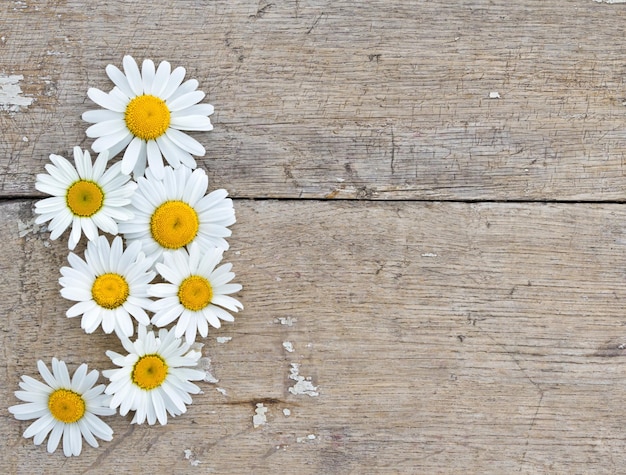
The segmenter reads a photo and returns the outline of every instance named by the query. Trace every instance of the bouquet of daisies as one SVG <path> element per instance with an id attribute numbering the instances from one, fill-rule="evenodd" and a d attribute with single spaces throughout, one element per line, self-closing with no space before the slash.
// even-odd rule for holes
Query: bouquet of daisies
<path id="1" fill-rule="evenodd" d="M 69 252 L 68 265 L 60 269 L 61 296 L 75 303 L 65 312 L 68 318 L 80 317 L 81 327 L 88 335 L 99 330 L 117 334 L 126 353 L 105 352 L 115 367 L 102 372 L 110 383 L 96 385 L 100 373 L 80 364 L 71 377 L 65 362 L 52 358 L 52 372 L 42 360 L 37 365 L 43 381 L 24 375 L 15 396 L 25 403 L 8 408 L 18 420 L 35 420 L 22 434 L 39 445 L 47 438 L 47 452 L 54 452 L 62 440 L 64 456 L 80 455 L 83 440 L 98 448 L 98 440 L 111 441 L 114 431 L 98 417 L 134 412 L 132 423 L 167 424 L 167 417 L 181 415 L 200 389 L 194 382 L 205 378 L 205 372 L 195 368 L 201 355 L 194 344 L 198 336 L 207 337 L 210 326 L 219 328 L 221 321 L 233 321 L 233 314 L 244 308 L 232 295 L 243 288 L 233 281 L 232 264 L 221 264 L 235 218 L 233 204 L 224 188 L 208 192 L 208 178 L 193 157 L 205 155 L 204 146 L 182 131 L 210 131 L 213 105 L 200 103 L 205 97 L 194 78 L 183 82 L 186 71 L 181 66 L 172 71 L 169 62 L 142 61 L 141 71 L 132 56 L 123 57 L 123 72 L 112 64 L 105 69 L 114 86 L 109 93 L 90 87 L 88 97 L 101 108 L 85 112 L 81 118 L 92 125 L 85 131 L 97 156 L 93 162 L 89 151 L 74 147 L 73 162 L 53 153 L 44 173 L 37 175 L 36 189 L 51 196 L 36 203 L 37 224 L 47 223 L 53 241 L 69 230 L 68 247 L 73 251 L 84 233 L 88 241 L 83 257 Z M 121 160 L 108 164 L 123 152 Z"/>

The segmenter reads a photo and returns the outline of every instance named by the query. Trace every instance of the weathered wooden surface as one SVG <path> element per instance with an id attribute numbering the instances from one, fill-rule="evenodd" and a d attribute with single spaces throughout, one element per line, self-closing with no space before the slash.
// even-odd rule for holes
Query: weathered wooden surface
<path id="1" fill-rule="evenodd" d="M 241 297 L 247 308 L 234 322 L 207 337 L 205 351 L 212 359 L 216 384 L 203 383 L 204 394 L 196 396 L 188 413 L 164 427 L 130 427 L 128 418 L 110 417 L 117 437 L 100 450 L 88 449 L 79 459 L 66 461 L 62 455 L 50 456 L 19 436 L 25 425 L 5 416 L 2 420 L 0 472 L 96 469 L 105 474 L 123 469 L 158 473 L 618 473 L 626 461 L 626 441 L 623 434 L 625 325 L 623 306 L 626 233 L 626 212 L 621 205 L 396 203 L 267 201 L 237 201 L 238 219 L 228 257 L 245 287 Z M 15 403 L 11 393 L 21 373 L 33 369 L 37 358 L 64 357 L 76 365 L 83 360 L 100 369 L 109 367 L 103 350 L 119 346 L 114 337 L 82 334 L 78 321 L 62 317 L 69 304 L 60 297 L 56 280 L 67 253 L 64 244 L 47 241 L 47 233 L 30 232 L 20 239 L 17 222 L 30 220 L 30 200 L 2 204 L 2 214 L 10 224 L 1 229 L 0 271 L 7 277 L 2 287 L 2 349 L 5 363 L 0 369 L 0 405 Z M 293 395 L 288 391 L 296 382 L 288 378 L 291 362 L 318 388 L 319 396 Z M 267 425 L 253 429 L 252 417 L 258 401 L 269 408 Z M 183 455 L 186 448 L 203 464 L 193 468 Z M 228 343 L 217 343 L 216 336 L 233 337 Z M 285 351 L 282 342 L 291 342 L 294 352 Z"/>
<path id="2" fill-rule="evenodd" d="M 20 75 L 21 97 L 33 100 L 20 114 L 0 114 L 2 169 L 0 193 L 5 196 L 34 194 L 32 175 L 40 170 L 49 153 L 66 153 L 75 145 L 89 146 L 79 114 L 92 105 L 85 95 L 88 87 L 111 88 L 103 68 L 109 63 L 120 65 L 124 53 L 185 65 L 215 106 L 215 130 L 206 136 L 208 155 L 202 162 L 217 182 L 227 184 L 234 197 L 374 198 L 378 199 L 625 200 L 624 174 L 626 71 L 620 46 L 626 15 L 625 5 L 606 5 L 589 0 L 459 1 L 350 0 L 269 2 L 240 0 L 159 2 L 114 0 L 95 5 L 76 0 L 6 1 L 1 3 L 0 75 Z M 500 99 L 488 99 L 491 92 L 500 94 Z"/>
<path id="3" fill-rule="evenodd" d="M 33 186 L 50 153 L 68 154 L 73 145 L 90 146 L 80 114 L 93 106 L 86 96 L 87 87 L 111 88 L 103 68 L 126 54 L 185 66 L 215 106 L 214 132 L 195 135 L 209 151 L 200 163 L 211 176 L 211 188 L 224 187 L 234 196 L 238 219 L 227 256 L 245 289 L 239 294 L 246 310 L 206 340 L 203 350 L 219 383 L 206 383 L 187 413 L 162 427 L 130 426 L 130 418 L 110 417 L 116 438 L 99 449 L 86 448 L 78 460 L 52 454 L 20 437 L 27 424 L 0 410 L 0 473 L 499 473 L 620 473 L 626 462 L 626 437 L 623 433 L 626 324 L 623 306 L 626 265 L 625 155 L 626 71 L 622 46 L 626 7 L 585 0 L 337 1 L 256 2 L 246 0 L 154 2 L 141 1 L 11 0 L 0 3 L 0 291 L 0 409 L 18 403 L 13 393 L 22 374 L 35 374 L 36 359 L 64 358 L 74 368 L 83 361 L 100 370 L 110 367 L 104 351 L 120 345 L 114 336 L 83 334 L 78 321 L 63 316 L 70 303 L 61 298 L 57 281 L 68 252 L 64 241 L 50 243 L 46 230 L 33 225 L 32 204 L 41 196 Z M 320 395 L 292 394 L 291 364 L 316 387 Z M 268 408 L 267 423 L 254 429 L 252 419 L 257 402 Z"/>

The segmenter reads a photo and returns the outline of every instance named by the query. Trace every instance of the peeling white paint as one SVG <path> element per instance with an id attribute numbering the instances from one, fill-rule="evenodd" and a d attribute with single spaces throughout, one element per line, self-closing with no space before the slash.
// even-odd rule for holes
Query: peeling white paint
<path id="1" fill-rule="evenodd" d="M 225 337 L 221 336 L 223 337 L 217 337 L 216 340 L 217 342 L 222 344 L 225 343 L 226 343 L 232 340 L 232 337 Z"/>
<path id="2" fill-rule="evenodd" d="M 293 317 L 279 317 L 275 318 L 274 322 L 283 325 L 289 326 L 293 326 L 293 324 L 297 322 L 297 318 Z"/>
<path id="3" fill-rule="evenodd" d="M 221 394 L 225 396 L 227 395 L 227 391 L 225 389 L 218 387 L 217 386 L 216 390 L 221 393 Z"/>
<path id="4" fill-rule="evenodd" d="M 618 4 L 621 3 L 626 3 L 626 0 L 593 0 L 597 3 Z"/>
<path id="5" fill-rule="evenodd" d="M 0 75 L 0 111 L 16 112 L 20 111 L 22 107 L 27 107 L 31 105 L 34 99 L 29 97 L 25 97 L 21 96 L 22 92 L 19 82 L 24 79 L 23 75 L 12 75 L 8 76 Z"/>
<path id="6" fill-rule="evenodd" d="M 501 97 L 498 91 L 493 91 L 489 93 L 489 99 L 500 99 Z"/>
<path id="7" fill-rule="evenodd" d="M 422 252 L 421 257 L 435 257 L 439 256 L 435 253 L 428 252 L 427 253 L 423 253 Z"/>
<path id="8" fill-rule="evenodd" d="M 305 437 L 297 437 L 296 440 L 297 443 L 303 443 L 309 441 L 315 440 L 317 438 L 315 434 L 309 434 Z"/>
<path id="9" fill-rule="evenodd" d="M 17 220 L 18 232 L 18 236 L 21 238 L 27 235 L 31 232 L 35 234 L 42 232 L 46 232 L 47 228 L 45 224 L 36 224 L 35 222 L 36 218 L 32 218 L 32 219 L 25 221 L 19 219 Z"/>
<path id="10" fill-rule="evenodd" d="M 255 413 L 253 417 L 253 425 L 255 429 L 262 425 L 265 425 L 267 421 L 265 414 L 268 412 L 268 408 L 262 403 L 257 403 L 256 406 Z"/>
<path id="11" fill-rule="evenodd" d="M 211 359 L 208 357 L 203 357 L 198 360 L 198 369 L 205 371 L 205 377 L 203 381 L 214 384 L 220 381 L 212 375 Z"/>
<path id="12" fill-rule="evenodd" d="M 282 344 L 283 348 L 288 352 L 294 352 L 294 348 L 292 343 L 289 341 L 284 341 Z"/>
<path id="13" fill-rule="evenodd" d="M 289 417 L 291 414 L 291 410 L 287 408 L 284 408 L 282 411 L 285 417 Z"/>
<path id="14" fill-rule="evenodd" d="M 197 466 L 201 463 L 202 463 L 200 460 L 196 459 L 194 453 L 189 449 L 185 449 L 184 451 L 185 455 L 185 459 L 190 460 L 190 464 L 193 466 Z"/>
<path id="15" fill-rule="evenodd" d="M 288 388 L 289 392 L 295 395 L 307 395 L 313 397 L 319 396 L 318 387 L 312 384 L 310 378 L 306 378 L 303 376 L 299 375 L 299 370 L 300 364 L 296 363 L 291 363 L 289 378 L 297 382 L 293 386 Z"/>
<path id="16" fill-rule="evenodd" d="M 195 455 L 192 450 L 188 449 L 185 449 L 184 452 L 185 459 L 190 461 L 190 465 L 193 466 L 197 466 L 202 463 L 202 462 L 195 457 Z"/>

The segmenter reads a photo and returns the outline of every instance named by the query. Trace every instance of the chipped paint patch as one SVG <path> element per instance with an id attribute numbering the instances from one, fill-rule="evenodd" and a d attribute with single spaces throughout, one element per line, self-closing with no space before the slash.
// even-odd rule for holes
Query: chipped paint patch
<path id="1" fill-rule="evenodd" d="M 17 219 L 18 232 L 18 236 L 21 238 L 32 232 L 32 233 L 36 234 L 42 232 L 46 232 L 47 228 L 45 224 L 36 224 L 35 222 L 36 218 L 32 218 L 32 219 L 24 221 Z"/>
<path id="2" fill-rule="evenodd" d="M 185 449 L 184 452 L 185 459 L 190 461 L 190 465 L 193 466 L 197 466 L 202 463 L 202 462 L 195 457 L 195 455 L 192 450 L 188 449 Z"/>
<path id="3" fill-rule="evenodd" d="M 286 341 L 282 343 L 283 348 L 288 352 L 294 352 L 294 348 L 292 343 L 290 341 Z"/>
<path id="4" fill-rule="evenodd" d="M 223 395 L 226 396 L 227 394 L 226 390 L 222 388 L 218 387 L 217 386 L 216 390 Z"/>
<path id="5" fill-rule="evenodd" d="M 214 384 L 220 381 L 212 375 L 211 359 L 208 357 L 201 357 L 198 361 L 198 369 L 205 371 L 205 377 L 203 381 Z"/>
<path id="6" fill-rule="evenodd" d="M 282 325 L 290 326 L 294 326 L 292 325 L 298 321 L 295 317 L 278 317 L 274 319 L 274 323 L 278 323 Z"/>
<path id="7" fill-rule="evenodd" d="M 297 443 L 302 443 L 315 440 L 318 437 L 314 434 L 309 434 L 305 437 L 297 437 L 296 440 Z"/>
<path id="8" fill-rule="evenodd" d="M 291 414 L 291 410 L 287 408 L 284 408 L 282 411 L 285 417 L 289 417 Z"/>
<path id="9" fill-rule="evenodd" d="M 435 257 L 439 256 L 435 253 L 428 252 L 427 253 L 423 253 L 422 252 L 421 257 Z"/>
<path id="10" fill-rule="evenodd" d="M 17 112 L 21 110 L 21 108 L 30 106 L 34 100 L 33 98 L 25 97 L 21 96 L 22 92 L 19 82 L 24 79 L 23 75 L 10 75 L 8 76 L 0 75 L 0 111 Z"/>
<path id="11" fill-rule="evenodd" d="M 593 0 L 597 3 L 618 4 L 621 3 L 626 3 L 626 0 Z"/>
<path id="12" fill-rule="evenodd" d="M 232 337 L 218 337 L 217 336 L 216 341 L 221 344 L 226 343 L 232 340 Z"/>
<path id="13" fill-rule="evenodd" d="M 262 403 L 257 403 L 256 406 L 255 413 L 253 417 L 253 425 L 255 429 L 262 425 L 265 425 L 267 421 L 265 414 L 268 412 L 268 408 Z"/>
<path id="14" fill-rule="evenodd" d="M 489 93 L 488 98 L 491 99 L 500 99 L 501 97 L 498 91 L 493 91 Z"/>
<path id="15" fill-rule="evenodd" d="M 299 375 L 299 370 L 300 364 L 296 363 L 291 363 L 289 378 L 297 382 L 293 386 L 288 388 L 289 392 L 295 395 L 307 395 L 313 397 L 319 396 L 318 387 L 313 385 L 310 377 L 306 378 L 303 376 Z"/>

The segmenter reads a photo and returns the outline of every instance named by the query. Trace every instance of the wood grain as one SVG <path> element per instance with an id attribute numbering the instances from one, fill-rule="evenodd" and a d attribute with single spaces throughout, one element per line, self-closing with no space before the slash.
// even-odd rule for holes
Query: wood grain
<path id="1" fill-rule="evenodd" d="M 5 414 L 0 420 L 0 472 L 139 473 L 618 473 L 626 462 L 623 424 L 626 321 L 623 310 L 626 233 L 626 210 L 619 204 L 539 204 L 236 200 L 238 220 L 227 256 L 245 289 L 239 294 L 246 310 L 205 340 L 204 354 L 211 357 L 216 384 L 203 383 L 204 394 L 198 395 L 187 413 L 163 427 L 131 426 L 128 418 L 110 417 L 115 439 L 98 450 L 87 448 L 81 458 L 68 460 L 59 454 L 50 456 L 19 436 L 27 425 Z M 34 374 L 37 358 L 63 357 L 74 367 L 83 361 L 101 370 L 109 367 L 103 351 L 120 346 L 112 336 L 82 334 L 78 321 L 62 316 L 70 304 L 59 296 L 58 271 L 68 255 L 64 242 L 49 242 L 47 232 L 27 229 L 32 216 L 30 199 L 1 203 L 0 253 L 0 338 L 4 364 L 0 366 L 0 406 L 17 403 L 12 393 L 21 374 Z M 288 377 L 293 362 L 318 390 L 320 396 L 294 395 L 288 390 L 296 383 Z M 269 408 L 266 424 L 253 429 L 252 418 L 257 402 Z M 294 352 L 284 351 L 283 342 L 292 342 Z M 217 336 L 233 337 L 230 342 L 217 343 Z"/>
<path id="2" fill-rule="evenodd" d="M 185 66 L 216 107 L 214 132 L 194 135 L 206 145 L 208 155 L 201 162 L 216 183 L 225 184 L 236 197 L 482 200 L 555 200 L 624 201 L 624 128 L 625 68 L 621 46 L 626 8 L 585 0 L 494 0 L 430 1 L 372 0 L 368 2 L 309 0 L 287 2 L 186 0 L 173 3 L 113 0 L 93 5 L 77 0 L 51 0 L 40 2 L 4 1 L 0 7 L 3 28 L 0 44 L 0 75 L 21 75 L 20 88 L 34 103 L 18 112 L 0 112 L 1 143 L 0 196 L 35 196 L 33 175 L 41 171 L 50 153 L 68 154 L 74 145 L 90 146 L 80 114 L 94 105 L 85 97 L 88 87 L 111 88 L 103 68 L 110 62 L 119 66 L 124 53 Z M 500 99 L 488 98 L 493 91 Z"/>

